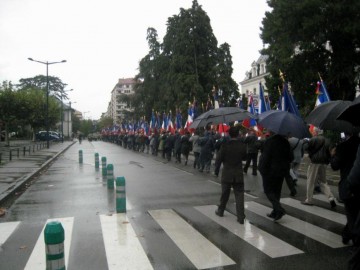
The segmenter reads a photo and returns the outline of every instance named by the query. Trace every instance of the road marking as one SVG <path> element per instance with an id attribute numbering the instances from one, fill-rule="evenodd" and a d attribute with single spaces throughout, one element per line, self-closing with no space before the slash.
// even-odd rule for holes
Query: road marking
<path id="1" fill-rule="evenodd" d="M 198 269 L 203 269 L 219 267 L 236 264 L 235 262 L 213 244 L 202 235 L 175 212 L 171 209 L 165 209 L 163 210 L 150 210 L 149 213 L 175 243 L 179 248 L 194 265 Z"/>
<path id="2" fill-rule="evenodd" d="M 329 203 L 329 199 L 323 194 L 314 194 L 313 197 L 315 199 Z M 344 204 L 337 201 L 336 202 L 337 204 L 343 207 L 344 207 Z"/>
<path id="3" fill-rule="evenodd" d="M 315 205 L 311 206 L 301 204 L 301 202 L 297 200 L 289 198 L 283 198 L 282 200 L 281 198 L 281 203 L 293 207 L 311 214 L 313 214 L 328 220 L 339 223 L 340 224 L 345 225 L 347 221 L 346 220 L 346 216 L 342 214 L 329 210 L 316 206 Z"/>
<path id="4" fill-rule="evenodd" d="M 5 243 L 8 238 L 15 230 L 20 223 L 20 222 L 16 221 L 18 222 L 12 222 L 0 223 L 0 247 Z"/>
<path id="5" fill-rule="evenodd" d="M 120 213 L 109 216 L 105 215 L 100 215 L 101 226 L 103 235 L 107 260 L 109 270 L 120 269 L 144 269 L 148 270 L 153 268 L 140 243 L 139 237 L 135 232 L 125 213 Z"/>
<path id="6" fill-rule="evenodd" d="M 302 250 L 298 249 L 283 241 L 260 229 L 255 226 L 250 224 L 246 219 L 244 225 L 240 225 L 237 221 L 237 217 L 227 212 L 224 217 L 220 217 L 215 214 L 215 210 L 218 208 L 214 205 L 210 205 L 206 206 L 199 206 L 194 208 L 220 225 L 224 227 L 234 234 L 259 250 L 272 258 L 282 257 L 287 256 L 304 253 Z"/>
<path id="7" fill-rule="evenodd" d="M 26 270 L 41 269 L 46 269 L 46 260 L 44 236 L 44 232 L 46 225 L 45 225 L 37 241 L 29 259 L 24 269 Z M 65 239 L 64 244 L 65 252 L 64 250 L 65 256 L 65 260 L 66 268 L 68 268 L 69 254 L 72 236 L 72 232 L 74 219 L 73 217 L 69 217 L 65 218 L 48 219 L 46 223 L 51 221 L 57 221 L 61 223 L 64 229 L 65 233 Z"/>
<path id="8" fill-rule="evenodd" d="M 340 235 L 331 232 L 322 228 L 309 223 L 290 216 L 286 214 L 279 223 L 280 225 L 290 229 L 306 236 L 317 241 L 333 248 L 338 248 L 346 246 L 342 243 L 342 239 Z M 245 207 L 247 210 L 270 219 L 265 215 L 273 210 L 272 209 L 255 202 L 246 202 Z"/>

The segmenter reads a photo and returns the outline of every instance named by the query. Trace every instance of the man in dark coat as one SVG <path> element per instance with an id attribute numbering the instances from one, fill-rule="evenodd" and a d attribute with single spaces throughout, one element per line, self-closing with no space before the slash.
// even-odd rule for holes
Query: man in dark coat
<path id="1" fill-rule="evenodd" d="M 348 188 L 349 192 L 353 198 L 353 202 L 356 204 L 357 208 L 356 218 L 354 225 L 352 229 L 352 236 L 354 247 L 351 257 L 349 261 L 349 265 L 348 269 L 351 270 L 360 269 L 360 211 L 359 207 L 360 203 L 360 145 L 357 151 L 356 158 L 354 162 L 353 166 L 347 177 Z"/>
<path id="2" fill-rule="evenodd" d="M 240 224 L 243 224 L 245 216 L 244 211 L 244 183 L 243 174 L 242 161 L 246 155 L 246 145 L 242 141 L 238 139 L 239 131 L 236 127 L 231 127 L 229 131 L 230 139 L 229 141 L 222 144 L 217 156 L 216 161 L 217 165 L 223 163 L 223 166 L 221 180 L 222 194 L 220 200 L 220 204 L 218 208 L 215 213 L 222 218 L 230 195 L 231 187 L 233 188 L 235 197 L 236 205 L 237 219 Z"/>
<path id="3" fill-rule="evenodd" d="M 347 179 L 348 175 L 352 168 L 355 160 L 358 147 L 360 143 L 360 139 L 359 137 L 349 133 L 345 133 L 345 139 L 339 144 L 331 150 L 331 156 L 330 165 L 333 170 L 340 170 L 339 195 L 340 199 L 344 202 L 345 207 L 345 211 L 347 218 L 347 223 L 344 228 L 342 234 L 343 243 L 346 244 L 352 239 L 351 231 L 355 222 L 357 213 L 359 209 L 359 204 L 355 201 L 353 196 L 348 192 Z"/>
<path id="4" fill-rule="evenodd" d="M 263 147 L 263 151 L 259 163 L 259 170 L 262 176 L 263 181 L 263 185 L 264 191 L 267 197 L 272 204 L 274 210 L 267 215 L 275 220 L 275 221 L 281 219 L 285 212 L 280 203 L 281 192 L 283 181 L 286 175 L 289 174 L 290 166 L 293 159 L 293 153 L 291 150 L 290 145 L 288 141 L 284 136 L 277 134 L 272 134 L 264 143 Z"/>

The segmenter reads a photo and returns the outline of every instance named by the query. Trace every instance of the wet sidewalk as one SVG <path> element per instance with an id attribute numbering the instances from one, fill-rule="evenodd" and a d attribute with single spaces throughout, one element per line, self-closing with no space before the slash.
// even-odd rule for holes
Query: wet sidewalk
<path id="1" fill-rule="evenodd" d="M 18 141 L 14 142 L 11 142 L 10 147 L 5 149 L 5 146 L 1 145 L 3 155 L 2 156 L 2 162 L 0 165 L 0 208 L 7 198 L 15 194 L 21 189 L 26 187 L 26 185 L 31 178 L 46 167 L 59 155 L 68 149 L 76 141 L 68 141 L 51 143 L 49 149 L 46 148 L 46 145 L 41 147 L 37 147 L 30 141 Z M 11 160 L 4 153 L 9 152 L 9 149 L 13 149 L 13 155 Z M 25 154 L 23 152 L 25 148 Z"/>

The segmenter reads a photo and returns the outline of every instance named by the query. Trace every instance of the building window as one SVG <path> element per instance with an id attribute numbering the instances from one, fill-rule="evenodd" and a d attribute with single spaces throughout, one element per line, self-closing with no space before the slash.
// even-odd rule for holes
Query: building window
<path id="1" fill-rule="evenodd" d="M 257 93 L 257 89 L 255 87 L 253 90 L 253 94 L 256 95 Z"/>

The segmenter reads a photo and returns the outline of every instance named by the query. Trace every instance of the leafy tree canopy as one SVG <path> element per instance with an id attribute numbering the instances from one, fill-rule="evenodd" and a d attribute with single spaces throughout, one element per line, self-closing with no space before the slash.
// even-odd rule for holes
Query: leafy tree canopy
<path id="1" fill-rule="evenodd" d="M 314 107 L 315 95 L 316 82 L 320 80 L 319 73 L 326 84 L 331 100 L 339 99 L 352 100 L 355 94 L 355 87 L 359 82 L 360 48 L 360 12 L 360 1 L 354 0 L 345 1 L 307 0 L 302 1 L 288 0 L 268 0 L 268 5 L 273 9 L 266 13 L 263 22 L 261 37 L 265 45 L 262 53 L 269 55 L 267 68 L 271 75 L 267 80 L 266 85 L 273 99 L 278 97 L 278 87 L 282 84 L 279 75 L 279 69 L 285 73 L 286 80 L 290 82 L 296 99 L 305 114 Z M 314 103 L 309 103 L 309 97 L 313 97 Z"/>
<path id="2" fill-rule="evenodd" d="M 211 91 L 214 87 L 222 90 L 224 103 L 231 104 L 231 100 L 238 96 L 238 86 L 232 78 L 232 58 L 230 52 L 230 45 L 225 43 L 219 46 L 211 26 L 209 17 L 196 0 L 194 0 L 190 9 L 181 8 L 179 14 L 169 17 L 167 23 L 167 31 L 161 44 L 158 40 L 157 29 L 149 28 L 147 34 L 149 49 L 148 54 L 142 58 L 139 64 L 139 72 L 136 77 L 139 82 L 135 89 L 135 94 L 133 98 L 129 99 L 121 97 L 122 101 L 130 103 L 135 109 L 135 117 L 139 119 L 145 115 L 148 120 L 153 109 L 158 112 L 174 112 L 179 108 L 185 116 L 189 103 L 196 99 L 199 107 L 207 101 L 209 96 L 213 97 Z"/>

